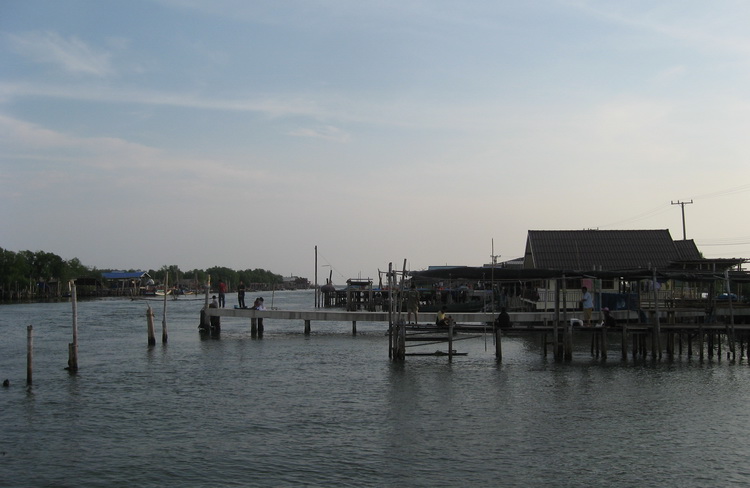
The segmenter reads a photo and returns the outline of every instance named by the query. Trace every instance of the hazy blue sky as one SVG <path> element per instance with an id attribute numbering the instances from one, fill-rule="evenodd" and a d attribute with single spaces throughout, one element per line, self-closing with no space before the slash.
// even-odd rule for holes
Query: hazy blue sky
<path id="1" fill-rule="evenodd" d="M 96 267 L 149 269 L 174 264 L 184 270 L 214 266 L 264 269 L 314 278 L 314 245 L 319 247 L 320 277 L 333 268 L 335 284 L 353 276 L 374 277 L 391 262 L 416 270 L 443 264 L 478 265 L 489 262 L 493 244 L 500 261 L 522 256 L 528 229 L 670 229 L 674 239 L 682 238 L 681 209 L 671 201 L 695 201 L 685 207 L 687 231 L 707 257 L 750 257 L 750 232 L 746 220 L 750 190 L 750 3 L 730 0 L 628 1 L 569 0 L 526 1 L 182 0 L 0 0 L 0 247 L 14 251 L 43 250 Z"/>

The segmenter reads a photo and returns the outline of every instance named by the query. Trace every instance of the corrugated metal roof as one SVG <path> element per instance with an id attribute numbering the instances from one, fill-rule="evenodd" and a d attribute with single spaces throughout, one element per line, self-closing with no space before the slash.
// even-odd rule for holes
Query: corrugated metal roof
<path id="1" fill-rule="evenodd" d="M 525 268 L 588 270 L 598 269 L 607 270 L 619 270 L 656 267 L 661 268 L 667 267 L 670 263 L 683 259 L 668 230 L 572 230 L 545 231 L 533 230 L 528 231 Z M 685 253 L 689 252 L 686 244 Z"/>

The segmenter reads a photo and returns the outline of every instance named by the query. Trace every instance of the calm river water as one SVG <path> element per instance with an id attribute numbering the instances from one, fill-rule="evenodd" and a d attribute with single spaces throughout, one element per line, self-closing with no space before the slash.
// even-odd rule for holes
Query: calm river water
<path id="1" fill-rule="evenodd" d="M 750 485 L 749 409 L 750 369 L 746 361 L 679 359 L 674 361 L 620 360 L 616 340 L 606 363 L 589 357 L 587 344 L 578 344 L 572 363 L 558 363 L 541 355 L 537 339 L 505 338 L 503 364 L 496 364 L 491 335 L 456 343 L 456 349 L 469 355 L 456 357 L 451 365 L 445 357 L 408 357 L 402 365 L 388 360 L 386 324 L 358 323 L 358 335 L 351 336 L 351 323 L 312 323 L 313 334 L 304 336 L 302 322 L 266 321 L 264 338 L 252 339 L 249 324 L 239 319 L 223 319 L 221 339 L 204 339 L 196 331 L 202 301 L 182 299 L 167 302 L 168 345 L 161 345 L 162 303 L 119 299 L 79 301 L 79 373 L 67 373 L 67 343 L 72 341 L 71 303 L 0 305 L 0 380 L 10 379 L 10 387 L 0 389 L 0 486 L 45 487 L 406 486 L 589 486 L 632 487 L 641 485 L 687 487 Z M 268 307 L 312 309 L 313 291 L 297 291 L 264 296 Z M 26 388 L 26 325 L 34 325 L 34 385 Z M 158 345 L 147 347 L 146 303 L 155 308 Z"/>

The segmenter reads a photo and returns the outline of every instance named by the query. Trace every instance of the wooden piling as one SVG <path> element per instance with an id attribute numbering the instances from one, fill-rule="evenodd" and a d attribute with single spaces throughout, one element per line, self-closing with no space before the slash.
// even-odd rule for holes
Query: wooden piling
<path id="1" fill-rule="evenodd" d="M 452 362 L 453 354 L 453 335 L 454 325 L 452 320 L 448 320 L 449 324 L 448 331 L 448 356 L 449 362 Z"/>
<path id="2" fill-rule="evenodd" d="M 33 371 L 33 326 L 28 324 L 27 329 L 27 376 L 26 385 L 32 385 Z"/>
<path id="3" fill-rule="evenodd" d="M 167 343 L 168 338 L 167 329 L 167 318 L 166 320 L 167 312 L 168 277 L 168 273 L 165 274 L 164 291 L 163 311 L 162 328 L 162 343 Z"/>
<path id="4" fill-rule="evenodd" d="M 654 307 L 654 325 L 652 351 L 652 358 L 657 359 L 655 358 L 661 359 L 662 355 L 660 322 L 659 313 L 659 304 L 657 287 L 656 286 L 657 282 L 656 267 L 653 267 L 653 287 Z"/>
<path id="5" fill-rule="evenodd" d="M 622 358 L 623 360 L 627 360 L 627 324 L 623 322 L 621 332 L 621 350 Z"/>
<path id="6" fill-rule="evenodd" d="M 357 323 L 356 321 L 352 321 L 352 335 L 356 336 L 357 334 Z"/>
<path id="7" fill-rule="evenodd" d="M 572 346 L 573 342 L 572 335 L 572 326 L 568 321 L 564 328 L 564 336 L 563 340 L 564 350 L 564 359 L 568 361 L 572 360 Z"/>
<path id="8" fill-rule="evenodd" d="M 499 327 L 495 327 L 495 354 L 497 362 L 502 362 L 502 355 L 501 338 L 502 332 Z M 546 342 L 544 346 L 544 352 L 546 357 Z M 546 341 L 546 332 L 543 336 L 545 341 Z"/>
<path id="9" fill-rule="evenodd" d="M 150 305 L 147 305 L 147 313 L 146 311 L 147 319 L 148 346 L 154 346 L 156 342 L 155 337 L 154 317 L 154 313 Z"/>
<path id="10" fill-rule="evenodd" d="M 75 282 L 70 279 L 69 286 L 71 294 L 73 330 L 73 342 L 69 344 L 68 350 L 69 354 L 68 366 L 67 370 L 74 372 L 78 370 L 78 338 L 77 315 L 77 294 Z"/>
<path id="11" fill-rule="evenodd" d="M 304 334 L 306 335 L 310 335 L 311 331 L 311 320 L 304 320 Z"/>
<path id="12" fill-rule="evenodd" d="M 555 280 L 555 316 L 553 326 L 553 357 L 557 362 L 561 359 L 560 336 L 559 332 L 560 320 L 560 279 Z"/>

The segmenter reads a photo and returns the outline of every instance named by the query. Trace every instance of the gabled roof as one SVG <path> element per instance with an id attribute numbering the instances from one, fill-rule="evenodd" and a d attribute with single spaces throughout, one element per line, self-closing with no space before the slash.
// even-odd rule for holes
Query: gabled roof
<path id="1" fill-rule="evenodd" d="M 674 262 L 684 258 L 681 254 L 694 256 L 688 244 L 676 246 L 668 230 L 662 230 L 565 230 L 551 231 L 529 230 L 524 261 L 524 268 L 568 270 L 618 270 L 658 268 L 664 269 Z M 687 241 L 692 243 L 693 250 L 699 258 L 697 249 L 692 241 Z"/>
<path id="2" fill-rule="evenodd" d="M 703 259 L 701 254 L 698 249 L 694 241 L 692 239 L 688 240 L 681 240 L 673 241 L 676 247 L 678 252 L 680 261 L 688 261 L 699 260 Z"/>

